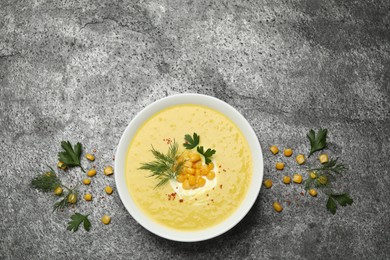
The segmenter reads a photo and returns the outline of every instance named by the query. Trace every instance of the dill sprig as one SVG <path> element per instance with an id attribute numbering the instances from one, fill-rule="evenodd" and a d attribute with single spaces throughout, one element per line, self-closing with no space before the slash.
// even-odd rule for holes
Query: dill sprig
<path id="1" fill-rule="evenodd" d="M 170 180 L 176 178 L 182 167 L 182 163 L 176 165 L 176 157 L 178 150 L 178 144 L 174 141 L 171 143 L 167 153 L 165 154 L 161 152 L 156 150 L 152 145 L 151 151 L 155 158 L 155 161 L 150 162 L 146 163 L 142 163 L 142 166 L 138 169 L 147 170 L 152 173 L 146 177 L 154 177 L 159 181 L 155 187 L 156 188 L 166 184 Z"/>
<path id="2" fill-rule="evenodd" d="M 72 203 L 69 202 L 69 197 L 72 195 L 76 197 L 76 202 L 77 200 L 77 196 L 78 192 L 77 191 L 77 187 L 73 189 L 71 189 L 62 185 L 66 190 L 66 192 L 63 197 L 62 197 L 54 204 L 53 208 L 53 212 L 55 211 L 62 210 L 68 206 L 68 205 Z"/>
<path id="3" fill-rule="evenodd" d="M 38 175 L 31 181 L 31 185 L 35 188 L 43 192 L 51 192 L 58 187 L 62 185 L 60 180 L 53 169 L 49 166 L 50 170 L 50 171 Z"/>

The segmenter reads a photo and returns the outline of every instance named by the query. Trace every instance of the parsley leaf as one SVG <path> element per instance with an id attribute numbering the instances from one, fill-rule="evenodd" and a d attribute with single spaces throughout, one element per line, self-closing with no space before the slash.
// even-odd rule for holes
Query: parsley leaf
<path id="1" fill-rule="evenodd" d="M 79 213 L 75 213 L 75 214 L 71 216 L 71 220 L 68 224 L 67 230 L 75 232 L 78 230 L 80 224 L 83 222 L 84 229 L 87 231 L 89 231 L 91 226 L 91 224 L 87 217 L 90 215 L 85 215 L 85 216 Z"/>
<path id="2" fill-rule="evenodd" d="M 37 176 L 31 181 L 31 185 L 35 188 L 41 191 L 46 192 L 50 192 L 54 191 L 54 189 L 61 185 L 61 182 L 54 171 L 50 166 L 50 171 L 44 173 Z"/>
<path id="3" fill-rule="evenodd" d="M 196 147 L 199 143 L 200 139 L 199 135 L 198 135 L 195 133 L 193 133 L 193 137 L 192 137 L 188 134 L 186 134 L 184 138 L 186 142 L 182 144 L 187 149 L 192 149 Z"/>
<path id="4" fill-rule="evenodd" d="M 353 199 L 349 197 L 350 196 L 346 193 L 342 193 L 344 194 L 330 194 L 326 206 L 329 211 L 333 214 L 337 213 L 336 212 L 337 207 L 336 200 L 341 206 L 345 206 L 350 205 L 353 203 Z"/>
<path id="5" fill-rule="evenodd" d="M 212 162 L 210 158 L 211 157 L 213 157 L 211 156 L 217 152 L 213 149 L 208 148 L 205 152 L 203 146 L 198 146 L 197 149 L 197 151 L 205 157 L 205 162 L 206 164 L 210 164 Z"/>
<path id="6" fill-rule="evenodd" d="M 72 147 L 71 143 L 68 141 L 61 141 L 61 147 L 65 150 L 63 151 L 58 153 L 58 160 L 64 163 L 68 166 L 79 166 L 82 170 L 84 173 L 85 171 L 81 165 L 80 161 L 80 157 L 82 152 L 82 147 L 81 143 L 77 143 L 74 147 L 74 150 Z"/>
<path id="7" fill-rule="evenodd" d="M 316 135 L 313 129 L 311 129 L 307 135 L 308 138 L 310 142 L 311 148 L 309 155 L 309 157 L 315 152 L 323 149 L 326 147 L 327 129 L 319 129 L 319 130 L 316 137 Z"/>

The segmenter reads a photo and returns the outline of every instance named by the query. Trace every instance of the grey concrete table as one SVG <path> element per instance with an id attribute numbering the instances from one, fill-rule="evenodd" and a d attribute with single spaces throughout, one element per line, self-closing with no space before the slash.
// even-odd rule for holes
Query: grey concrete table
<path id="1" fill-rule="evenodd" d="M 390 52 L 390 1 L 376 1 L 125 1 L 102 0 L 96 1 L 30 1 L 0 0 L 0 220 L 0 259 L 113 259 L 202 258 L 255 259 L 388 259 L 390 252 L 389 170 Z M 236 107 L 251 123 L 263 147 L 265 158 L 265 177 L 275 180 L 271 190 L 263 189 L 249 214 L 232 230 L 210 241 L 186 244 L 169 241 L 151 234 L 134 221 L 125 209 L 116 192 L 111 197 L 104 194 L 103 187 L 107 184 L 114 186 L 114 177 L 106 177 L 101 173 L 103 166 L 112 164 L 116 145 L 127 124 L 142 108 L 161 97 L 184 92 L 202 93 L 217 97 Z M 297 152 L 306 152 L 309 148 L 305 135 L 310 128 L 329 129 L 329 154 L 334 157 L 339 156 L 350 170 L 335 183 L 335 190 L 349 192 L 354 200 L 354 205 L 339 209 L 334 216 L 325 209 L 326 197 L 322 192 L 316 199 L 301 195 L 302 185 L 284 186 L 274 169 L 275 157 L 268 152 L 268 145 L 290 146 Z M 29 186 L 31 179 L 49 165 L 56 166 L 60 140 L 81 141 L 88 151 L 96 150 L 98 174 L 90 187 L 80 187 L 82 193 L 89 189 L 96 198 L 90 203 L 81 201 L 75 208 L 52 214 L 53 195 L 40 193 Z M 73 234 L 65 229 L 71 213 L 76 212 L 91 213 L 92 230 L 88 233 L 82 230 Z M 60 175 L 69 186 L 78 183 L 84 176 L 78 169 Z M 286 209 L 279 215 L 271 208 L 274 200 L 281 200 Z M 100 223 L 101 216 L 106 213 L 112 216 L 112 225 L 105 226 Z M 298 170 L 289 163 L 286 174 Z"/>

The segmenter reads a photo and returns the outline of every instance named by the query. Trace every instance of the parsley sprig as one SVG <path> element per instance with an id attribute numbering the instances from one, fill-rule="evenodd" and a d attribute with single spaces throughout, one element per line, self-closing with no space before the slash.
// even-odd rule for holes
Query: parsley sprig
<path id="1" fill-rule="evenodd" d="M 195 133 L 193 133 L 193 137 L 190 136 L 192 135 L 186 134 L 184 138 L 186 142 L 182 144 L 187 149 L 192 149 L 196 147 L 199 143 L 200 139 L 199 135 Z"/>
<path id="2" fill-rule="evenodd" d="M 205 159 L 205 163 L 208 164 L 210 164 L 212 162 L 211 157 L 217 152 L 213 149 L 208 148 L 205 152 L 203 146 L 198 146 L 197 149 L 198 153 L 199 153 L 203 155 Z"/>
<path id="3" fill-rule="evenodd" d="M 341 206 L 345 206 L 353 204 L 353 200 L 347 193 L 337 194 L 332 191 L 331 184 L 331 180 L 335 180 L 337 176 L 342 175 L 347 169 L 346 165 L 342 163 L 338 162 L 338 158 L 332 159 L 318 167 L 311 168 L 307 169 L 309 176 L 305 181 L 305 190 L 308 190 L 313 187 L 320 188 L 327 194 L 328 198 L 326 205 L 327 210 L 328 210 L 333 214 L 335 214 L 337 209 L 337 203 Z M 310 150 L 309 156 L 315 152 L 326 148 L 327 129 L 320 129 L 316 135 L 312 128 L 307 135 L 310 142 L 311 149 Z"/>
<path id="4" fill-rule="evenodd" d="M 85 172 L 84 168 L 82 166 L 80 161 L 80 157 L 82 152 L 82 147 L 81 143 L 77 143 L 73 148 L 70 142 L 68 141 L 62 141 L 61 143 L 61 147 L 62 147 L 64 151 L 58 153 L 58 160 L 64 163 L 68 166 L 72 167 L 76 166 L 80 167 L 83 172 Z"/>
<path id="5" fill-rule="evenodd" d="M 309 157 L 315 152 L 323 149 L 326 147 L 327 129 L 324 129 L 320 128 L 316 136 L 315 132 L 312 128 L 307 135 L 308 138 L 310 142 L 311 147 L 309 155 Z"/>
<path id="6" fill-rule="evenodd" d="M 71 220 L 68 224 L 67 230 L 75 232 L 77 231 L 81 223 L 83 223 L 84 229 L 87 231 L 89 231 L 91 226 L 91 224 L 89 220 L 88 219 L 89 214 L 85 215 L 83 215 L 79 213 L 76 213 L 71 216 Z"/>

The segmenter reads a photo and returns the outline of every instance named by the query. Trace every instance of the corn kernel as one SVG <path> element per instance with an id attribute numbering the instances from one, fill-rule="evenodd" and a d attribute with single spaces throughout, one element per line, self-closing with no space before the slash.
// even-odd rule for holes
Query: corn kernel
<path id="1" fill-rule="evenodd" d="M 264 181 L 263 184 L 267 189 L 272 187 L 273 183 L 272 180 L 268 179 Z"/>
<path id="2" fill-rule="evenodd" d="M 293 177 L 293 182 L 298 184 L 302 183 L 302 175 L 298 174 L 294 174 Z"/>
<path id="3" fill-rule="evenodd" d="M 105 192 L 109 195 L 111 195 L 113 191 L 113 190 L 110 186 L 106 186 L 105 188 Z"/>
<path id="4" fill-rule="evenodd" d="M 183 189 L 187 190 L 191 189 L 191 185 L 189 184 L 189 180 L 187 179 L 183 182 L 182 187 L 183 185 Z"/>
<path id="5" fill-rule="evenodd" d="M 317 181 L 319 181 L 317 182 L 323 185 L 326 185 L 328 182 L 328 177 L 324 175 L 320 175 L 322 176 L 319 176 Z"/>
<path id="6" fill-rule="evenodd" d="M 201 175 L 201 170 L 200 169 L 196 169 L 195 172 L 196 177 L 197 176 Z"/>
<path id="7" fill-rule="evenodd" d="M 62 195 L 63 191 L 64 190 L 60 187 L 56 187 L 58 188 L 55 188 L 54 193 L 55 195 L 60 196 Z"/>
<path id="8" fill-rule="evenodd" d="M 95 159 L 94 155 L 88 153 L 87 155 L 86 153 L 86 158 L 90 161 L 94 161 Z"/>
<path id="9" fill-rule="evenodd" d="M 210 170 L 208 166 L 206 165 L 202 165 L 201 170 L 201 174 L 205 176 L 209 173 Z"/>
<path id="10" fill-rule="evenodd" d="M 312 197 L 316 197 L 317 195 L 317 191 L 315 189 L 311 189 L 310 188 L 309 193 Z"/>
<path id="11" fill-rule="evenodd" d="M 284 154 L 286 157 L 290 157 L 293 153 L 292 149 L 288 148 L 286 149 L 284 149 Z"/>
<path id="12" fill-rule="evenodd" d="M 187 168 L 186 171 L 188 174 L 194 175 L 195 173 L 195 169 L 193 168 Z"/>
<path id="13" fill-rule="evenodd" d="M 89 185 L 91 182 L 91 180 L 89 179 L 84 179 L 83 182 L 84 185 Z"/>
<path id="14" fill-rule="evenodd" d="M 199 161 L 195 163 L 192 167 L 196 169 L 201 169 L 202 165 L 202 161 Z"/>
<path id="15" fill-rule="evenodd" d="M 208 175 L 207 173 L 207 177 L 209 180 L 213 180 L 215 177 L 215 172 L 213 171 L 209 171 Z"/>
<path id="16" fill-rule="evenodd" d="M 178 182 L 183 183 L 186 178 L 185 175 L 181 174 L 179 174 L 176 178 Z"/>
<path id="17" fill-rule="evenodd" d="M 68 166 L 64 163 L 60 161 L 57 163 L 57 167 L 61 169 L 61 170 L 65 170 L 67 167 Z"/>
<path id="18" fill-rule="evenodd" d="M 87 171 L 87 175 L 90 177 L 92 177 L 96 175 L 96 170 L 94 169 L 89 169 L 91 170 Z"/>
<path id="19" fill-rule="evenodd" d="M 312 179 L 316 179 L 317 177 L 316 172 L 312 171 L 309 173 L 310 178 Z"/>
<path id="20" fill-rule="evenodd" d="M 108 166 L 104 168 L 104 174 L 107 176 L 111 175 L 115 172 L 114 171 L 112 166 Z"/>
<path id="21" fill-rule="evenodd" d="M 274 207 L 275 211 L 280 212 L 284 209 L 283 208 L 278 202 L 274 202 L 273 205 L 273 209 Z"/>
<path id="22" fill-rule="evenodd" d="M 192 168 L 193 164 L 191 161 L 187 161 L 184 163 L 184 167 L 191 168 Z"/>
<path id="23" fill-rule="evenodd" d="M 291 180 L 292 179 L 288 176 L 284 176 L 283 178 L 283 182 L 286 184 L 290 184 Z"/>
<path id="24" fill-rule="evenodd" d="M 305 156 L 303 154 L 299 154 L 298 156 L 297 154 L 296 161 L 299 165 L 301 165 L 305 163 Z"/>
<path id="25" fill-rule="evenodd" d="M 189 185 L 192 186 L 194 186 L 196 184 L 196 180 L 195 176 L 191 175 L 190 177 L 189 175 L 188 182 L 189 180 Z"/>
<path id="26" fill-rule="evenodd" d="M 191 154 L 190 161 L 194 163 L 199 161 L 200 159 L 201 161 L 201 158 L 199 154 L 196 153 L 192 155 Z"/>
<path id="27" fill-rule="evenodd" d="M 214 164 L 213 163 L 209 163 L 208 166 L 210 170 L 213 170 L 214 168 Z"/>
<path id="28" fill-rule="evenodd" d="M 88 193 L 84 195 L 84 199 L 87 201 L 91 201 L 92 199 L 92 195 Z"/>
<path id="29" fill-rule="evenodd" d="M 274 155 L 278 153 L 279 151 L 278 147 L 276 146 L 272 146 L 271 145 L 270 150 Z"/>
<path id="30" fill-rule="evenodd" d="M 202 176 L 198 181 L 197 185 L 199 186 L 197 187 L 203 187 L 205 185 L 206 181 Z"/>
<path id="31" fill-rule="evenodd" d="M 323 164 L 329 162 L 329 158 L 327 154 L 320 154 L 318 158 L 321 164 Z"/>
<path id="32" fill-rule="evenodd" d="M 285 165 L 283 162 L 277 162 L 276 165 L 276 169 L 279 170 L 283 170 Z"/>
<path id="33" fill-rule="evenodd" d="M 102 223 L 106 225 L 108 225 L 110 223 L 111 219 L 109 216 L 105 215 L 102 217 Z"/>

